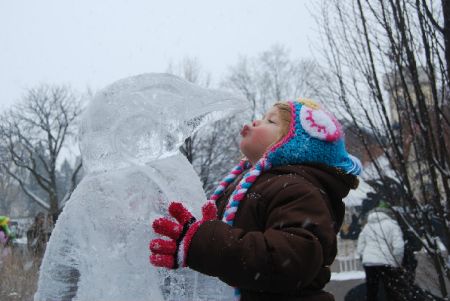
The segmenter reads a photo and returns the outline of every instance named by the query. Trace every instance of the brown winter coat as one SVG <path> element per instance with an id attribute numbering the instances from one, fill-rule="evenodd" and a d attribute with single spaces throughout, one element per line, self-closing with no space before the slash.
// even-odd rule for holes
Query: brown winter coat
<path id="1" fill-rule="evenodd" d="M 297 165 L 289 165 L 274 168 L 262 174 L 251 187 L 241 203 L 232 227 L 220 221 L 212 221 L 204 223 L 193 237 L 187 259 L 188 266 L 202 273 L 218 277 L 224 282 L 241 290 L 241 301 L 254 300 L 283 300 L 322 301 L 334 300 L 333 296 L 321 290 L 330 279 L 330 266 L 335 258 L 337 250 L 336 235 L 342 223 L 345 209 L 342 200 L 348 193 L 349 189 L 357 185 L 356 177 L 342 174 L 335 169 L 315 166 Z M 226 189 L 223 196 L 217 201 L 219 216 L 223 215 L 225 205 L 240 178 Z"/>

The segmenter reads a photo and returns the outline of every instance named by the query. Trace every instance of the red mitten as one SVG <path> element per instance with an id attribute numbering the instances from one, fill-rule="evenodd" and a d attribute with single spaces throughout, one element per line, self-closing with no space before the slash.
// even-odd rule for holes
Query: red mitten
<path id="1" fill-rule="evenodd" d="M 151 252 L 150 261 L 154 266 L 163 267 L 174 269 L 186 266 L 187 253 L 192 239 L 201 224 L 208 221 L 217 219 L 217 209 L 213 201 L 208 201 L 202 208 L 202 218 L 199 222 L 195 218 L 181 203 L 173 202 L 168 207 L 169 214 L 177 221 L 167 218 L 159 218 L 153 221 L 152 227 L 155 233 L 168 237 L 170 240 L 158 238 L 150 241 L 149 248 Z"/>

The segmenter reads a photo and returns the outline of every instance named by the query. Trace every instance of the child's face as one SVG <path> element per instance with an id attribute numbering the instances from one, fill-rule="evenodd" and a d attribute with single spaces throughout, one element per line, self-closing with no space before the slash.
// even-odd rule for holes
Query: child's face
<path id="1" fill-rule="evenodd" d="M 243 154 L 253 163 L 257 162 L 268 148 L 270 146 L 277 142 L 281 137 L 281 120 L 279 114 L 278 108 L 272 107 L 261 120 L 256 120 L 250 125 L 245 124 L 240 133 L 242 137 L 240 144 L 240 148 Z"/>

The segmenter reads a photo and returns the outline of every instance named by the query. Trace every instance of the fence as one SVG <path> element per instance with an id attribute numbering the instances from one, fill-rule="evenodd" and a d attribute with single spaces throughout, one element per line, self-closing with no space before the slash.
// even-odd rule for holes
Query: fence
<path id="1" fill-rule="evenodd" d="M 334 266 L 333 267 L 333 272 L 342 272 L 359 271 L 363 270 L 358 256 L 356 252 L 357 240 L 341 239 L 338 235 L 338 253 L 336 257 Z"/>

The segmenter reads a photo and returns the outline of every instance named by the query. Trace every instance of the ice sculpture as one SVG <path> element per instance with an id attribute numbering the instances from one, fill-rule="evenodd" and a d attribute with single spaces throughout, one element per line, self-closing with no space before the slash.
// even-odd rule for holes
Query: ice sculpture
<path id="1" fill-rule="evenodd" d="M 179 152 L 179 148 L 187 137 L 203 125 L 241 110 L 245 101 L 225 92 L 200 88 L 177 77 L 166 74 L 144 74 L 118 81 L 99 92 L 89 104 L 82 117 L 80 135 L 80 147 L 86 175 L 71 196 L 59 218 L 47 247 L 41 268 L 37 291 L 34 297 L 35 301 L 48 300 L 148 300 L 219 299 L 225 294 L 214 281 L 187 269 L 171 272 L 152 267 L 148 262 L 148 241 L 153 236 L 149 224 L 151 219 L 166 212 L 168 201 L 176 199 L 185 201 L 196 214 L 200 214 L 200 208 L 206 199 L 199 179 L 189 162 Z M 208 284 L 216 292 L 202 298 L 194 287 Z"/>

